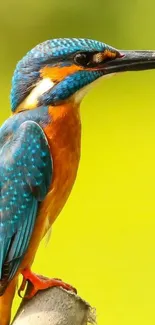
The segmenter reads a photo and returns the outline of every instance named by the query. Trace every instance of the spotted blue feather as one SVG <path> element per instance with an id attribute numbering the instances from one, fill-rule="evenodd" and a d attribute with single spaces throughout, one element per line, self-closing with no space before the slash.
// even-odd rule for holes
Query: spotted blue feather
<path id="1" fill-rule="evenodd" d="M 52 161 L 46 136 L 41 128 L 36 122 L 31 121 L 27 121 L 22 123 L 16 131 L 10 135 L 1 148 L 0 153 L 1 158 L 0 163 L 0 248 L 0 289 L 1 287 L 1 283 L 10 281 L 14 275 L 26 251 L 33 231 L 37 215 L 39 204 L 45 197 L 48 191 L 52 177 Z"/>

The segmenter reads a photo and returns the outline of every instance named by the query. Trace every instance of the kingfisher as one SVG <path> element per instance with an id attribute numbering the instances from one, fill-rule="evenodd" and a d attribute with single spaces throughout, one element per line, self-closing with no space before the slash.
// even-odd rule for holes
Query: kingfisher
<path id="1" fill-rule="evenodd" d="M 40 242 L 50 228 L 62 209 L 68 198 L 76 178 L 80 158 L 81 126 L 79 107 L 82 99 L 94 82 L 107 75 L 125 71 L 135 71 L 155 68 L 155 51 L 136 51 L 118 50 L 102 42 L 90 39 L 68 38 L 60 38 L 46 41 L 38 45 L 31 50 L 18 62 L 12 79 L 11 100 L 11 115 L 0 128 L 0 325 L 8 325 L 10 321 L 11 308 L 17 285 L 19 274 L 23 274 L 23 281 L 18 293 L 22 293 L 28 280 L 32 283 L 32 290 L 27 298 L 31 298 L 40 290 L 55 286 L 61 286 L 68 290 L 73 290 L 72 286 L 57 279 L 49 279 L 32 273 L 31 268 Z"/>

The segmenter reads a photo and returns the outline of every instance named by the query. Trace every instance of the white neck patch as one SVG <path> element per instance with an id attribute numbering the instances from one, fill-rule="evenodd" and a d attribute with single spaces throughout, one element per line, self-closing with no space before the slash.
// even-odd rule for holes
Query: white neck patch
<path id="1" fill-rule="evenodd" d="M 45 78 L 43 79 L 37 83 L 35 87 L 25 99 L 20 105 L 21 108 L 31 108 L 36 107 L 38 102 L 38 98 L 42 95 L 47 91 L 51 89 L 55 85 L 53 81 L 49 78 Z"/>

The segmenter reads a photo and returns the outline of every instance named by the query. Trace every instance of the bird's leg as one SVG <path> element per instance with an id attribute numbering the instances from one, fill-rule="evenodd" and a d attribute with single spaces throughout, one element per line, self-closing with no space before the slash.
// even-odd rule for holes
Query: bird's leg
<path id="1" fill-rule="evenodd" d="M 67 290 L 74 291 L 76 294 L 76 289 L 74 288 L 70 285 L 66 283 L 59 279 L 50 279 L 41 275 L 38 275 L 32 272 L 30 269 L 26 268 L 27 269 L 22 270 L 21 274 L 23 275 L 23 281 L 18 291 L 19 296 L 21 296 L 21 290 L 22 292 L 25 288 L 26 282 L 30 282 L 32 284 L 32 288 L 29 293 L 29 294 L 24 297 L 24 298 L 31 299 L 38 291 L 43 290 L 49 288 L 58 286 L 63 288 Z"/>
<path id="2" fill-rule="evenodd" d="M 22 291 L 24 291 L 27 283 L 27 281 L 24 277 L 23 275 L 23 279 L 19 289 L 18 290 L 18 294 L 20 298 L 23 298 L 21 294 Z"/>

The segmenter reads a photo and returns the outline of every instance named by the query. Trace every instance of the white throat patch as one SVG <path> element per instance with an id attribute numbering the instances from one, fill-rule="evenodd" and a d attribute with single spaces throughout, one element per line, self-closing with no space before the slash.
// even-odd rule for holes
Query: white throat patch
<path id="1" fill-rule="evenodd" d="M 89 84 L 80 89 L 72 96 L 74 101 L 76 104 L 80 104 L 85 95 L 90 91 L 88 90 L 92 90 L 90 89 L 94 87 L 94 85 L 95 85 L 99 82 L 100 82 L 101 79 L 109 78 L 114 75 L 116 74 L 114 73 L 110 73 L 112 74 L 104 75 L 95 80 Z"/>

